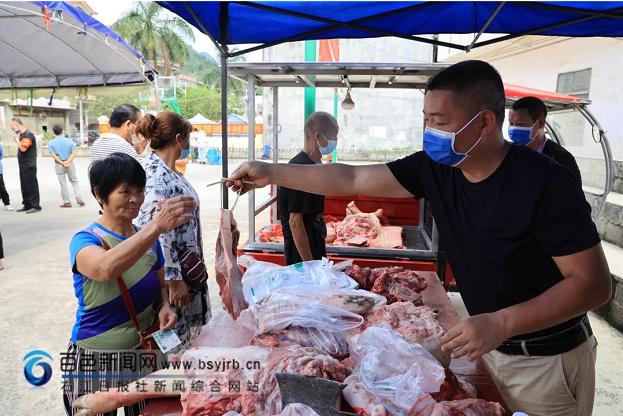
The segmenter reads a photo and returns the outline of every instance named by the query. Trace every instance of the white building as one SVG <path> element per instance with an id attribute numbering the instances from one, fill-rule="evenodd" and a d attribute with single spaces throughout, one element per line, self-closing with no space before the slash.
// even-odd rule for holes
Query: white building
<path id="1" fill-rule="evenodd" d="M 355 109 L 348 111 L 343 110 L 339 105 L 346 95 L 346 89 L 338 91 L 338 122 L 340 126 L 338 149 L 364 149 L 421 148 L 423 95 L 419 90 L 353 89 L 350 94 L 355 103 Z M 432 46 L 401 39 L 389 38 L 340 40 L 339 62 L 397 63 L 431 62 Z M 304 88 L 280 88 L 279 101 L 280 148 L 286 149 L 301 148 L 303 144 L 304 104 Z M 274 46 L 263 51 L 263 62 L 304 62 L 304 41 Z M 316 89 L 316 110 L 334 113 L 334 89 Z M 264 137 L 271 138 L 272 114 L 272 92 L 265 88 L 264 97 L 264 124 L 267 131 Z"/>
<path id="2" fill-rule="evenodd" d="M 526 36 L 474 49 L 469 54 L 444 48 L 440 48 L 440 60 L 445 59 L 446 63 L 469 59 L 479 59 L 491 63 L 501 74 L 505 82 L 519 84 L 524 86 L 567 94 L 590 99 L 592 103 L 589 108 L 605 130 L 611 144 L 613 155 L 616 160 L 623 160 L 623 126 L 620 122 L 623 118 L 623 38 L 576 38 L 533 36 Z M 578 157 L 596 157 L 600 155 L 599 147 L 594 145 L 590 129 L 586 123 L 580 123 L 578 118 L 577 123 L 570 123 L 577 120 L 568 120 L 567 131 L 562 132 L 566 140 L 565 145 Z M 470 35 L 443 35 L 442 40 L 465 42 Z"/>

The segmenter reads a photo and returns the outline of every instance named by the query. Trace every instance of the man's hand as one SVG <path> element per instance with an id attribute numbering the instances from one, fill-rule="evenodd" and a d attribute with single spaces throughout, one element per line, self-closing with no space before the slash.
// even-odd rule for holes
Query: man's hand
<path id="1" fill-rule="evenodd" d="M 245 162 L 239 166 L 227 180 L 226 185 L 234 191 L 238 192 L 240 190 L 242 195 L 252 189 L 264 187 L 271 183 L 272 175 L 271 168 L 271 164 L 257 161 L 252 161 L 250 162 Z"/>
<path id="2" fill-rule="evenodd" d="M 158 314 L 159 321 L 161 330 L 168 330 L 174 327 L 177 321 L 177 315 L 173 311 L 167 302 L 161 308 Z"/>
<path id="3" fill-rule="evenodd" d="M 193 295 L 189 293 L 187 284 L 182 280 L 170 280 L 166 282 L 168 287 L 169 297 L 169 303 L 178 307 L 181 308 L 191 303 L 193 299 Z"/>
<path id="4" fill-rule="evenodd" d="M 487 313 L 472 316 L 464 320 L 450 330 L 441 338 L 443 352 L 451 352 L 451 358 L 455 359 L 467 355 L 468 361 L 473 361 L 485 354 L 500 346 L 503 342 L 511 336 L 503 321 L 500 314 L 494 313 Z"/>
<path id="5" fill-rule="evenodd" d="M 71 162 L 67 161 L 63 161 L 62 164 L 65 168 L 70 168 L 71 166 Z"/>

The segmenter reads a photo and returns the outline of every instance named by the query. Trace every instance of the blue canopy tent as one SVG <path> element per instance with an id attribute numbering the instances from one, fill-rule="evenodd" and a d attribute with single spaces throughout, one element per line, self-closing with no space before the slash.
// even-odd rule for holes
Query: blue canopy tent
<path id="1" fill-rule="evenodd" d="M 394 2 L 390 1 L 354 2 L 345 1 L 255 2 L 234 1 L 230 2 L 196 1 L 168 2 L 162 0 L 159 4 L 173 12 L 209 36 L 221 54 L 222 119 L 226 120 L 227 108 L 227 58 L 287 42 L 316 39 L 395 37 L 468 51 L 472 49 L 526 35 L 538 35 L 584 37 L 623 37 L 623 2 L 476 2 L 460 1 L 438 2 Z M 433 34 L 456 34 L 475 33 L 474 39 L 468 44 L 462 45 L 422 36 Z M 223 128 L 223 176 L 228 176 L 227 161 L 227 127 L 225 122 Z M 234 52 L 229 52 L 229 44 L 261 44 Z M 502 35 L 494 39 L 478 41 L 483 33 L 493 33 Z M 227 189 L 223 186 L 223 205 L 227 208 Z"/>

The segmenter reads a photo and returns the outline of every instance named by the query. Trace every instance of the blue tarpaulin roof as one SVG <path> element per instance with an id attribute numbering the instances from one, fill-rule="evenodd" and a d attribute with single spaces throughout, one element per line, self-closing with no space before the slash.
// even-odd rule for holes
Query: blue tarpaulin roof
<path id="1" fill-rule="evenodd" d="M 541 35 L 587 37 L 595 36 L 606 37 L 623 36 L 623 2 L 508 2 L 482 1 L 418 2 L 372 1 L 368 2 L 340 1 L 260 2 L 216 2 L 210 1 L 164 2 L 159 3 L 210 36 L 221 45 L 257 43 L 270 45 L 297 40 L 344 38 L 364 38 L 392 36 L 421 40 L 417 35 L 435 34 L 488 33 L 506 34 L 511 37 L 526 35 Z M 464 49 L 468 46 L 436 42 L 443 45 Z M 476 46 L 492 43 L 495 39 L 474 44 Z"/>

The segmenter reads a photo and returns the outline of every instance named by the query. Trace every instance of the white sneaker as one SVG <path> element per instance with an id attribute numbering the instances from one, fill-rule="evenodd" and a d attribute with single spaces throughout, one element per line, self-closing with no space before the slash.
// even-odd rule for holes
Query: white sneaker
<path id="1" fill-rule="evenodd" d="M 5 210 L 8 211 L 14 211 L 14 208 L 10 205 L 5 205 Z"/>

